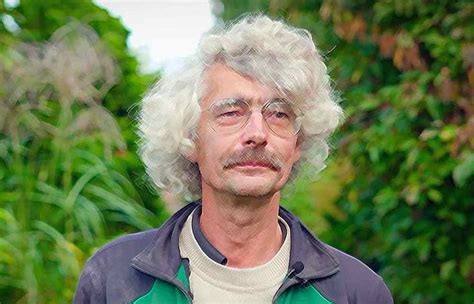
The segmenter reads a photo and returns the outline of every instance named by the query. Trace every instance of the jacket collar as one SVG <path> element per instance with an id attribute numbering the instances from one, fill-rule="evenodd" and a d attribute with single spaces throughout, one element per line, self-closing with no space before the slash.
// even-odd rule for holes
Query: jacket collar
<path id="1" fill-rule="evenodd" d="M 291 268 L 295 263 L 300 262 L 303 264 L 304 268 L 297 276 L 306 280 L 323 278 L 334 274 L 339 271 L 339 263 L 336 257 L 330 251 L 327 246 L 310 232 L 297 217 L 281 206 L 278 214 L 287 222 L 290 228 L 291 238 L 291 246 L 289 267 Z"/>
<path id="2" fill-rule="evenodd" d="M 192 202 L 187 205 L 178 211 L 159 228 L 151 242 L 146 248 L 133 258 L 132 262 L 132 266 L 138 270 L 154 277 L 161 278 L 169 281 L 175 278 L 179 267 L 181 264 L 181 258 L 179 248 L 179 236 L 183 226 L 188 217 L 194 209 L 198 206 L 198 202 Z"/>
<path id="3" fill-rule="evenodd" d="M 133 258 L 132 262 L 132 266 L 138 270 L 154 277 L 161 278 L 169 281 L 174 279 L 181 263 L 181 258 L 179 248 L 179 236 L 183 226 L 191 212 L 201 203 L 193 201 L 178 211 L 158 229 L 154 237 L 150 243 L 146 248 Z M 316 238 L 300 221 L 297 217 L 282 207 L 280 207 L 279 215 L 287 222 L 290 228 L 291 237 L 290 268 L 297 262 L 301 262 L 304 267 L 297 276 L 306 280 L 327 277 L 339 271 L 339 263 L 336 258 L 329 250 L 326 245 Z"/>

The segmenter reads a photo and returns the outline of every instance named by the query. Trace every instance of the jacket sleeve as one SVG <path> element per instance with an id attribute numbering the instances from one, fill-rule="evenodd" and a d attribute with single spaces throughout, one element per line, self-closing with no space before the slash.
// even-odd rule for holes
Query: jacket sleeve
<path id="1" fill-rule="evenodd" d="M 105 296 L 105 290 L 103 282 L 99 268 L 97 267 L 89 260 L 82 272 L 80 276 L 79 281 L 75 293 L 74 304 L 99 304 L 106 303 Z"/>
<path id="2" fill-rule="evenodd" d="M 388 288 L 381 277 L 380 279 L 380 276 L 378 281 L 377 279 L 377 283 L 374 287 L 371 301 L 366 303 L 372 303 L 389 304 L 393 304 L 394 302 L 391 294 Z"/>

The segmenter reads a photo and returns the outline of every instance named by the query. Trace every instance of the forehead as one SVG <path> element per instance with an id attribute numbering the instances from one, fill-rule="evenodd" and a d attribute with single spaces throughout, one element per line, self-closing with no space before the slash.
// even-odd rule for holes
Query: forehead
<path id="1" fill-rule="evenodd" d="M 202 100 L 201 105 L 205 107 L 210 105 L 213 101 L 225 98 L 234 97 L 241 97 L 247 100 L 251 100 L 256 102 L 263 103 L 267 100 L 278 96 L 277 91 L 270 87 L 262 84 L 250 77 L 240 74 L 232 69 L 221 63 L 215 63 L 206 70 L 205 77 L 205 82 L 206 90 Z"/>

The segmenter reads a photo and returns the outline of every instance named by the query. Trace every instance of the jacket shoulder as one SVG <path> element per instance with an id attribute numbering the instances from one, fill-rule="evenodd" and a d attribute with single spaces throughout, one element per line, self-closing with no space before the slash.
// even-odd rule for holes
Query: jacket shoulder
<path id="1" fill-rule="evenodd" d="M 98 250 L 87 261 L 83 271 L 86 272 L 95 269 L 99 271 L 103 274 L 112 269 L 108 266 L 115 268 L 119 265 L 127 264 L 128 267 L 132 260 L 136 255 L 147 247 L 156 235 L 159 229 L 153 229 L 147 231 L 120 236 L 106 244 Z"/>
<path id="2" fill-rule="evenodd" d="M 117 238 L 111 241 L 102 247 L 93 255 L 88 259 L 81 273 L 75 295 L 74 303 L 106 303 L 107 281 L 123 278 L 131 275 L 132 268 L 130 267 L 133 257 L 146 248 L 152 241 L 157 233 L 158 229 L 148 230 L 148 231 L 125 235 Z"/>
<path id="3" fill-rule="evenodd" d="M 113 257 L 118 255 L 120 258 L 126 251 L 127 255 L 135 255 L 139 252 L 143 250 L 151 242 L 158 232 L 159 228 L 154 229 L 136 233 L 123 235 L 109 242 L 99 249 L 89 260 L 108 258 Z"/>
<path id="4" fill-rule="evenodd" d="M 393 300 L 391 294 L 382 277 L 369 268 L 368 266 L 358 259 L 331 246 L 326 245 L 333 255 L 338 259 L 340 270 L 339 274 L 346 287 L 347 295 L 350 303 L 369 303 L 392 304 Z"/>

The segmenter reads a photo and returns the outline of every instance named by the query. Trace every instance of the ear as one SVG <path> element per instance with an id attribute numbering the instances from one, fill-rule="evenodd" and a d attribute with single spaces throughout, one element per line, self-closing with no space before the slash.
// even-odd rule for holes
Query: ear
<path id="1" fill-rule="evenodd" d="M 303 135 L 298 135 L 298 137 L 295 145 L 295 149 L 294 162 L 298 161 L 300 158 L 302 154 L 303 150 L 303 139 L 304 141 Z"/>
<path id="2" fill-rule="evenodd" d="M 296 162 L 299 160 L 302 154 L 302 146 L 301 144 L 297 144 L 295 147 L 295 151 L 294 158 L 293 162 L 295 163 Z"/>
<path id="3" fill-rule="evenodd" d="M 197 155 L 196 148 L 194 148 L 192 153 L 191 153 L 186 156 L 185 156 L 187 160 L 189 160 L 191 162 L 196 163 L 197 161 Z"/>
<path id="4" fill-rule="evenodd" d="M 183 156 L 189 161 L 193 163 L 196 163 L 198 159 L 199 142 L 199 138 L 196 132 L 192 132 L 192 133 L 189 137 L 185 138 L 184 142 L 180 148 L 180 152 L 182 156 Z"/>
<path id="5" fill-rule="evenodd" d="M 184 153 L 185 158 L 191 162 L 196 163 L 197 163 L 198 159 L 199 140 L 196 139 L 198 138 L 195 138 L 192 145 L 188 148 L 190 149 Z"/>

